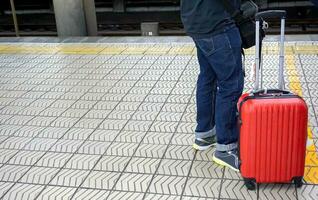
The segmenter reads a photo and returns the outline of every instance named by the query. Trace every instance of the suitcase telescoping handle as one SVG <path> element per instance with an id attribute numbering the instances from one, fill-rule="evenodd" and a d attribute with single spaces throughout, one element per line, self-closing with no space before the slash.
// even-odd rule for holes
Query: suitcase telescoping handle
<path id="1" fill-rule="evenodd" d="M 275 18 L 281 18 L 281 22 L 280 41 L 280 47 L 279 66 L 278 87 L 281 90 L 285 89 L 284 88 L 284 78 L 283 74 L 284 62 L 284 50 L 285 30 L 285 25 L 286 11 L 282 10 L 268 10 L 270 11 L 266 11 L 260 12 L 255 15 L 256 25 L 256 41 L 255 54 L 256 74 L 256 79 L 255 84 L 254 91 L 256 91 L 260 90 L 260 83 L 259 78 L 260 80 L 260 75 L 259 71 L 261 71 L 261 79 L 263 75 L 262 72 L 264 70 L 260 70 L 260 64 L 261 66 L 260 59 L 260 44 L 260 36 L 259 38 L 260 30 L 260 20 L 262 19 Z"/>

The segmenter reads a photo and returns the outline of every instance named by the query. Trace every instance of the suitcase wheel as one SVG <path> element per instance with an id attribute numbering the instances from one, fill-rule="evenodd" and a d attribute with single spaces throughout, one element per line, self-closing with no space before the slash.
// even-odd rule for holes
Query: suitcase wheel
<path id="1" fill-rule="evenodd" d="M 248 190 L 255 190 L 256 188 L 256 183 L 255 179 L 248 178 L 244 178 L 244 183 Z"/>
<path id="2" fill-rule="evenodd" d="M 293 182 L 297 188 L 298 188 L 302 187 L 303 183 L 302 179 L 303 181 L 303 177 L 294 177 L 293 180 Z"/>

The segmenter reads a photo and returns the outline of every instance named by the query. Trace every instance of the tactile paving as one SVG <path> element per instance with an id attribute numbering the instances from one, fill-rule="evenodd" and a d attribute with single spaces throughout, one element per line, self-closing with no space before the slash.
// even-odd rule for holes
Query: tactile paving
<path id="1" fill-rule="evenodd" d="M 191 146 L 194 140 L 194 131 L 196 124 L 196 81 L 199 71 L 195 47 L 191 41 L 179 37 L 178 42 L 162 42 L 148 43 L 146 38 L 133 38 L 131 43 L 119 38 L 104 38 L 98 43 L 73 43 L 78 39 L 66 38 L 64 43 L 50 43 L 50 39 L 42 38 L 39 43 L 0 43 L 0 50 L 0 199 L 126 199 L 169 199 L 201 200 L 216 199 L 257 199 L 261 200 L 278 199 L 318 199 L 317 175 L 318 171 L 318 125 L 317 121 L 318 103 L 317 75 L 318 57 L 317 42 L 287 42 L 285 49 L 286 54 L 284 75 L 286 88 L 304 97 L 309 107 L 309 132 L 304 182 L 304 186 L 296 190 L 292 184 L 262 184 L 254 191 L 247 190 L 240 174 L 211 162 L 215 147 L 205 151 L 195 152 Z M 272 42 L 266 42 L 263 47 L 264 57 L 264 86 L 273 88 L 277 86 L 278 46 Z M 253 79 L 254 47 L 246 51 L 246 63 L 245 92 L 253 89 Z M 84 38 L 83 41 L 94 41 L 94 38 Z"/>

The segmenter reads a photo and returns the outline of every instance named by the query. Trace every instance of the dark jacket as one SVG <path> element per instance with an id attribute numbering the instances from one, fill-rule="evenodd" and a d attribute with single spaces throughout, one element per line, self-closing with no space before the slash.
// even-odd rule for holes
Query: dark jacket
<path id="1" fill-rule="evenodd" d="M 201 38 L 206 37 L 217 34 L 223 31 L 224 27 L 235 23 L 233 21 L 221 2 L 223 0 L 181 0 L 181 18 L 185 29 L 188 35 L 194 38 Z M 235 7 L 239 8 L 240 0 L 230 0 Z"/>

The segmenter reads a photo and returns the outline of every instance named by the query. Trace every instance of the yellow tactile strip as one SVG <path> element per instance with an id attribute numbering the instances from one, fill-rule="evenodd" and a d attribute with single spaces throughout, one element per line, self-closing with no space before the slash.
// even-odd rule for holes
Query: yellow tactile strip
<path id="1" fill-rule="evenodd" d="M 304 178 L 307 183 L 309 183 L 318 184 L 318 167 L 312 167 L 314 166 L 318 166 L 318 157 L 315 145 L 313 141 L 313 136 L 312 131 L 309 127 L 308 130 L 308 139 L 307 146 L 305 174 Z M 286 60 L 285 58 L 286 66 L 286 71 L 288 75 L 289 81 L 289 88 L 295 93 L 296 93 L 301 96 L 303 94 L 299 76 L 297 71 L 294 54 L 286 54 Z"/>
<path id="2" fill-rule="evenodd" d="M 120 44 L 103 44 L 99 45 L 83 44 L 60 44 L 48 46 L 45 46 L 37 44 L 2 44 L 0 47 L 0 53 L 5 54 L 9 53 L 13 54 L 18 53 L 28 54 L 30 53 L 35 54 L 39 53 L 40 54 L 50 53 L 51 54 L 110 54 L 114 55 L 119 54 L 156 54 L 160 55 L 164 54 L 181 55 L 193 55 L 195 52 L 194 46 L 190 44 L 182 45 L 173 45 L 151 44 L 134 44 L 130 45 Z"/>
<path id="3" fill-rule="evenodd" d="M 116 44 L 112 44 L 108 43 L 102 44 L 61 44 L 50 44 L 28 43 L 20 43 L 14 44 L 0 44 L 0 54 L 67 54 L 110 54 L 114 55 L 119 54 L 143 54 L 147 55 L 152 54 L 163 55 L 161 54 L 180 55 L 192 55 L 196 54 L 196 51 L 194 45 L 189 43 L 187 44 Z M 303 44 L 303 45 L 291 43 L 286 45 L 285 50 L 286 54 L 318 54 L 318 49 L 317 45 L 309 44 Z M 271 45 L 263 47 L 264 54 L 277 54 L 279 50 L 278 45 Z M 245 51 L 246 55 L 254 55 L 254 47 Z"/>

